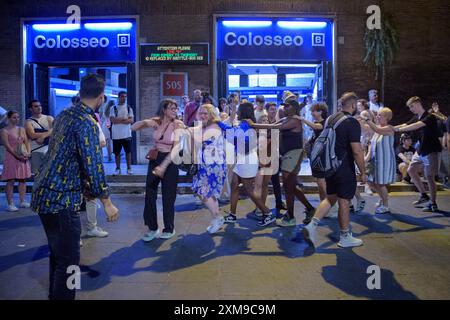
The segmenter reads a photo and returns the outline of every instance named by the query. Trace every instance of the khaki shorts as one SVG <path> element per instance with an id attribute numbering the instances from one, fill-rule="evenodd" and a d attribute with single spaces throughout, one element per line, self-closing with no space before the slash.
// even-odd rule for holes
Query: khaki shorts
<path id="1" fill-rule="evenodd" d="M 281 157 L 281 171 L 292 173 L 295 171 L 298 171 L 294 173 L 298 174 L 303 157 L 303 150 L 301 149 L 295 149 L 288 152 Z"/>
<path id="2" fill-rule="evenodd" d="M 413 155 L 413 157 L 410 163 L 409 167 L 411 167 L 423 165 L 424 169 L 424 174 L 429 177 L 433 177 L 437 174 L 439 166 L 439 153 L 435 152 L 424 156 L 419 155 L 417 152 Z"/>
<path id="3" fill-rule="evenodd" d="M 31 170 L 33 174 L 37 174 L 38 169 L 39 169 L 43 162 L 45 157 L 46 153 L 42 152 L 32 152 L 31 155 Z"/>

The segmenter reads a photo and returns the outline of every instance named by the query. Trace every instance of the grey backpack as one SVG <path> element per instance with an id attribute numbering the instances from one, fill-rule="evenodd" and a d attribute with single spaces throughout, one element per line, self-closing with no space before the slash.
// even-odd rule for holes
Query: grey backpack
<path id="1" fill-rule="evenodd" d="M 337 172 L 343 161 L 337 158 L 335 151 L 336 133 L 336 129 L 342 122 L 350 117 L 341 112 L 340 112 L 335 115 L 329 117 L 325 123 L 324 128 L 320 135 L 316 140 L 312 149 L 310 159 L 313 176 L 328 178 Z"/>

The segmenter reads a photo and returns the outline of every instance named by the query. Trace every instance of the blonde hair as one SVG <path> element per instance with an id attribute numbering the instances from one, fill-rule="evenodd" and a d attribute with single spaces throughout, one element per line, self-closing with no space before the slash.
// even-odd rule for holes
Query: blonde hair
<path id="1" fill-rule="evenodd" d="M 378 111 L 378 113 L 384 116 L 388 122 L 392 119 L 393 115 L 393 113 L 391 109 L 386 107 L 383 107 L 382 109 Z"/>
<path id="2" fill-rule="evenodd" d="M 216 123 L 220 121 L 220 119 L 217 113 L 216 112 L 215 107 L 211 104 L 202 104 L 199 109 L 202 108 L 204 108 L 207 112 L 209 117 L 208 124 L 209 125 L 212 123 Z"/>
<path id="3" fill-rule="evenodd" d="M 267 119 L 268 122 L 268 115 L 266 114 L 264 114 L 260 116 L 257 122 L 257 123 L 262 124 L 264 119 Z"/>

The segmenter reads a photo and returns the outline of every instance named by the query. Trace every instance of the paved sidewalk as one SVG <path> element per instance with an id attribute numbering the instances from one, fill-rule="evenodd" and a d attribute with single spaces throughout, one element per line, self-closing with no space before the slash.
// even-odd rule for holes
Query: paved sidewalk
<path id="1" fill-rule="evenodd" d="M 191 195 L 178 196 L 176 204 L 176 236 L 168 241 L 158 239 L 146 244 L 139 240 L 146 230 L 142 220 L 143 195 L 114 195 L 113 200 L 121 210 L 121 220 L 111 225 L 105 221 L 103 211 L 99 210 L 99 224 L 111 234 L 105 239 L 83 237 L 84 246 L 81 250 L 82 288 L 77 294 L 77 300 L 92 299 L 450 299 L 450 276 L 448 269 L 450 262 L 450 235 L 449 230 L 450 192 L 439 192 L 438 200 L 443 213 L 424 213 L 410 205 L 417 195 L 392 195 L 391 202 L 392 214 L 380 216 L 373 215 L 375 196 L 367 196 L 368 203 L 363 213 L 352 216 L 353 233 L 364 240 L 364 246 L 351 249 L 337 248 L 338 224 L 336 219 L 324 219 L 319 232 L 319 247 L 314 251 L 307 245 L 299 234 L 303 208 L 296 202 L 297 227 L 281 228 L 273 225 L 265 228 L 258 227 L 256 221 L 245 217 L 254 207 L 249 200 L 241 200 L 238 207 L 239 219 L 235 225 L 227 225 L 224 230 L 213 236 L 206 233 L 210 218 L 207 210 L 196 205 Z M 45 236 L 38 217 L 27 208 L 17 213 L 0 212 L 0 299 L 46 299 L 48 287 L 48 252 Z M 369 290 L 366 285 L 369 275 L 366 271 L 371 264 L 381 267 L 381 290 Z M 0 196 L 0 210 L 4 210 L 5 196 Z M 318 202 L 317 196 L 309 196 L 315 206 Z M 86 216 L 83 212 L 82 219 L 85 224 Z"/>

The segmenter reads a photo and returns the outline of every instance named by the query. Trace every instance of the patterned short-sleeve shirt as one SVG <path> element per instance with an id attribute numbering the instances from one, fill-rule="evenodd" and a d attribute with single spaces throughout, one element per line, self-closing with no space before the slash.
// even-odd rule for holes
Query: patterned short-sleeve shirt
<path id="1" fill-rule="evenodd" d="M 102 150 L 99 143 L 99 128 L 95 119 L 95 114 L 92 109 L 82 104 L 78 104 L 75 106 L 64 110 L 55 120 L 46 157 L 35 178 L 33 189 L 31 206 L 34 211 L 41 214 L 49 214 L 64 210 L 80 210 L 82 193 L 88 193 L 91 197 L 101 198 L 109 196 L 109 189 L 106 181 L 104 168 L 102 160 Z"/>

